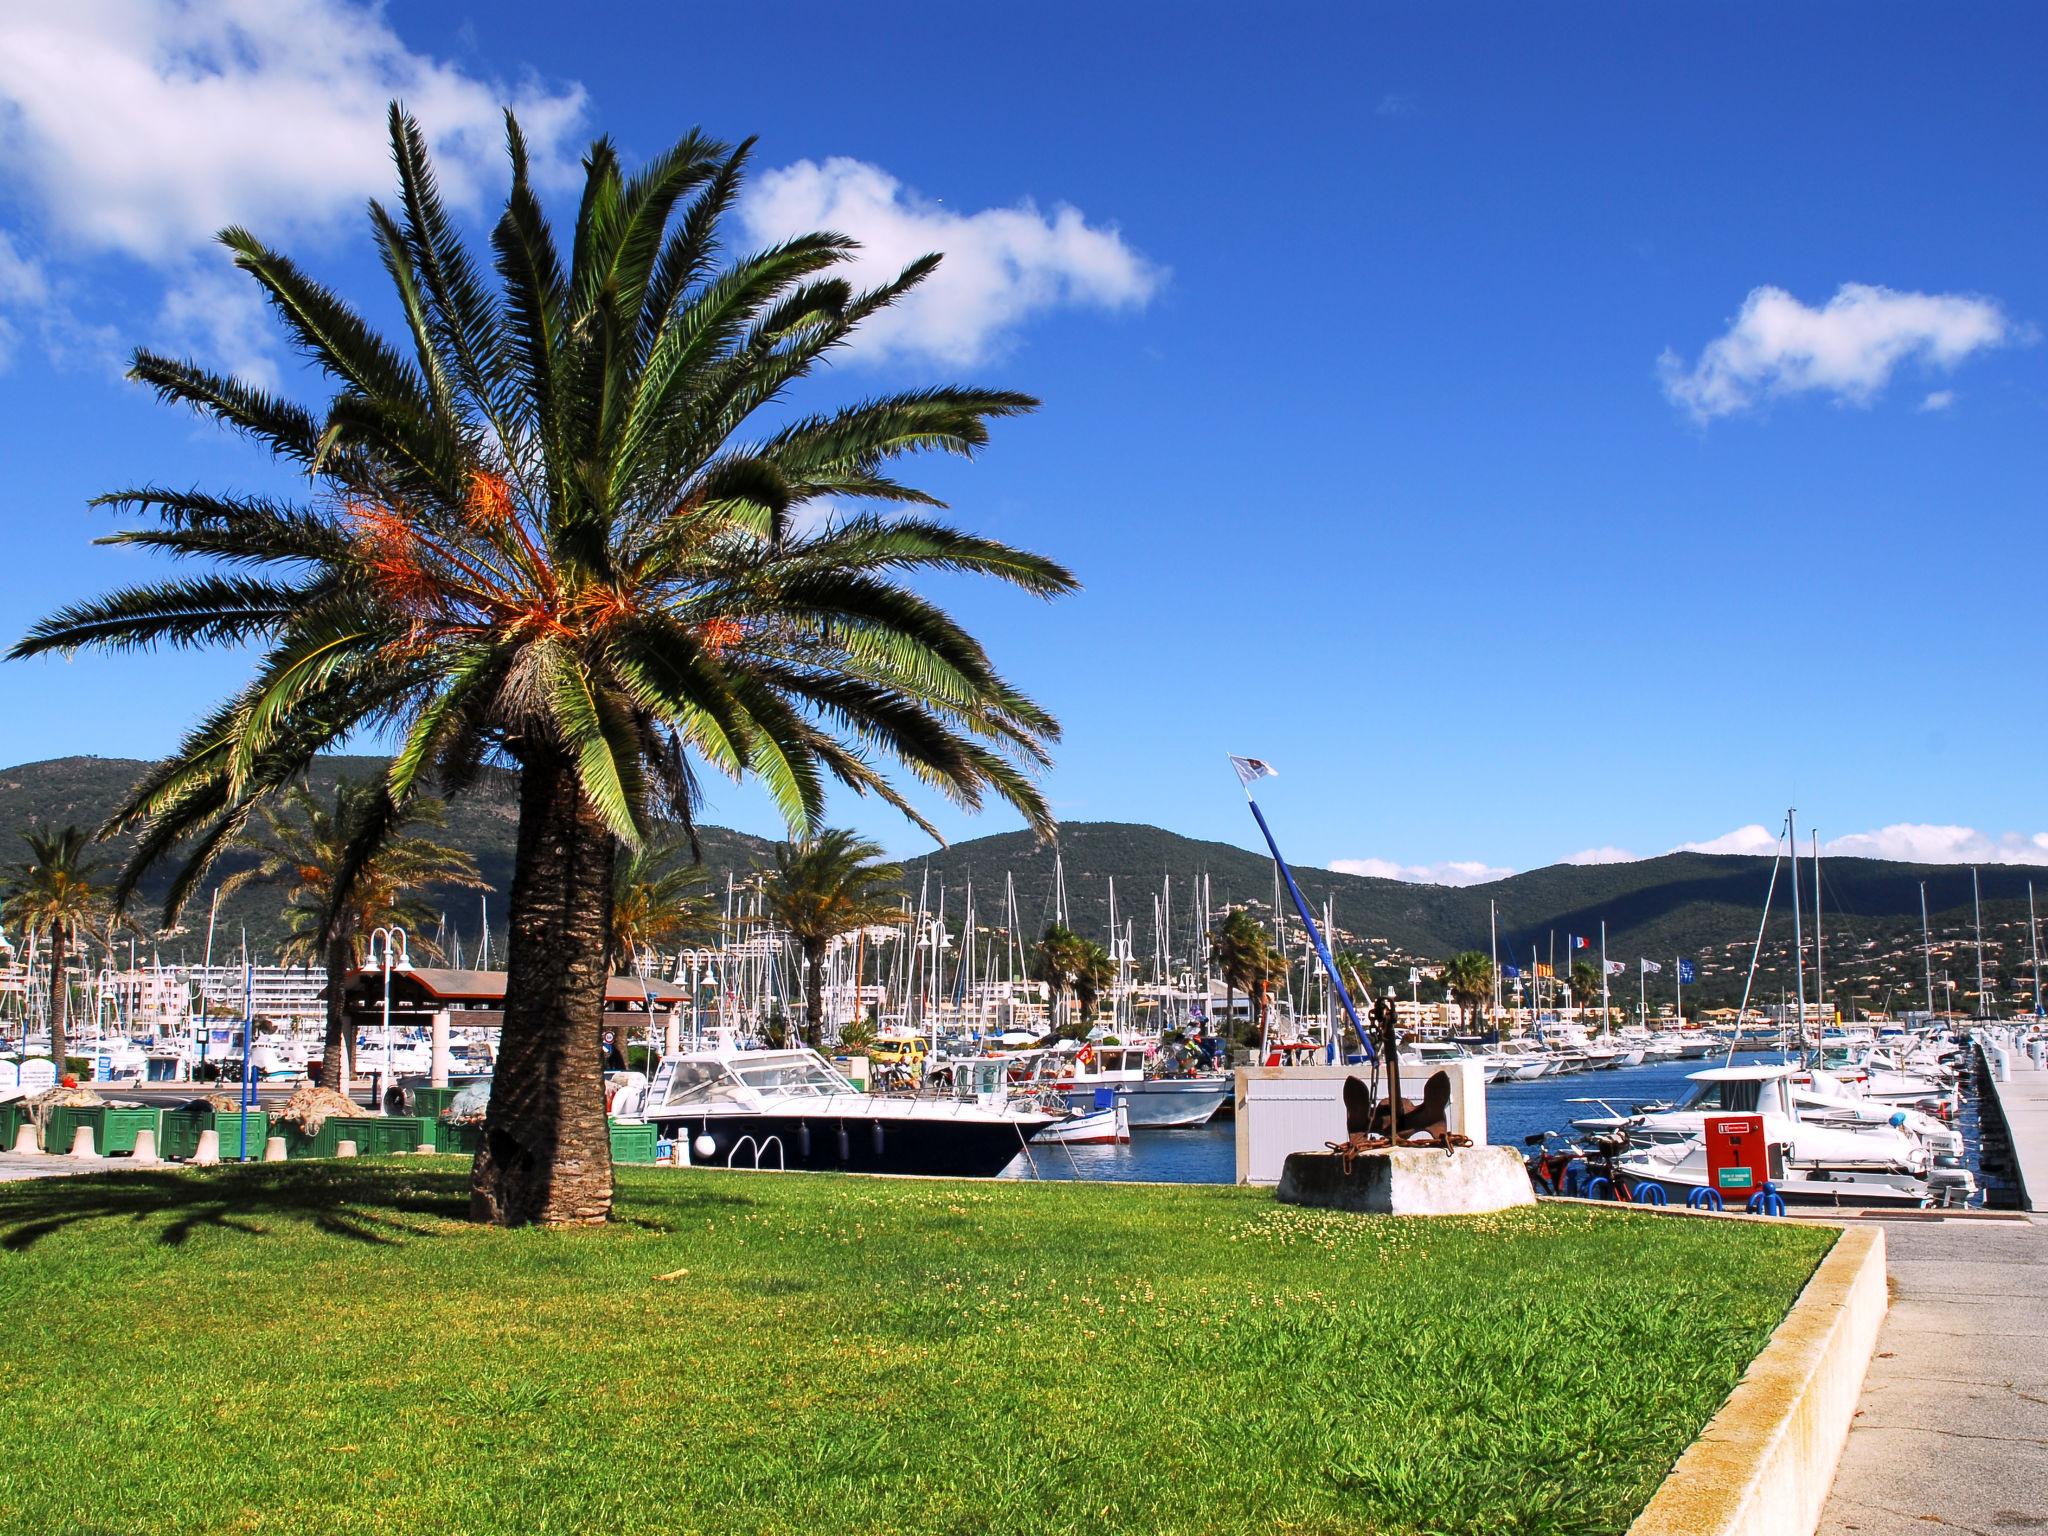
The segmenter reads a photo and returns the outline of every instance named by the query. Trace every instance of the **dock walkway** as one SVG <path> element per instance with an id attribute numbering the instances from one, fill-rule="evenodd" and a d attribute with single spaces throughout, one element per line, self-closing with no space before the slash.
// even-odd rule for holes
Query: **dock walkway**
<path id="1" fill-rule="evenodd" d="M 2048 1216 L 2032 1214 L 2010 1220 L 1917 1218 L 1885 1220 L 1893 1298 L 1819 1530 L 1827 1536 L 1924 1536 L 1931 1532 L 2003 1533 L 2048 1528 Z M 1987 1083 L 2005 1118 L 2030 1211 L 2048 1211 L 2048 1073 L 2016 1063 L 2005 1082 Z"/>

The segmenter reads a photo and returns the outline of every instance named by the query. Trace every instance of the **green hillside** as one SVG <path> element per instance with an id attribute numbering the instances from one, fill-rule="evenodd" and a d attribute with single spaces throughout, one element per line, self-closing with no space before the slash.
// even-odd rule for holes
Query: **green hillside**
<path id="1" fill-rule="evenodd" d="M 1597 937 L 1606 921 L 1609 957 L 1632 967 L 1614 987 L 1633 996 L 1639 957 L 1664 963 L 1651 996 L 1668 998 L 1674 957 L 1694 959 L 1701 981 L 1689 997 L 1709 1004 L 1739 997 L 1771 872 L 1768 859 L 1680 853 L 1630 863 L 1540 868 L 1479 887 L 1440 887 L 1302 869 L 1297 880 L 1318 913 L 1330 902 L 1340 943 L 1367 951 L 1405 978 L 1405 965 L 1489 944 L 1489 902 L 1497 907 L 1502 958 L 1526 964 L 1532 945 L 1547 962 L 1554 942 L 1562 969 L 1569 934 Z M 1934 934 L 1937 1001 L 1949 976 L 1960 1008 L 1974 1001 L 1976 957 L 1970 938 L 1969 870 L 1838 858 L 1824 864 L 1823 911 L 1829 990 L 1900 1008 L 1916 1006 L 1924 993 L 1918 886 L 1926 881 Z M 1086 821 L 1063 826 L 1059 844 L 1071 921 L 1085 933 L 1107 935 L 1111 880 L 1142 965 L 1155 953 L 1154 900 L 1171 888 L 1173 953 L 1189 953 L 1196 883 L 1206 878 L 1214 909 L 1241 902 L 1268 913 L 1274 888 L 1271 859 L 1240 846 L 1190 839 L 1149 825 Z M 1034 937 L 1052 916 L 1055 851 L 1019 831 L 980 838 L 912 859 L 907 866 L 911 900 L 923 890 L 957 928 L 970 884 L 982 926 L 1004 926 L 1006 879 L 1014 885 L 1019 928 Z M 0 862 L 12 861 L 6 830 L 36 823 L 97 825 L 146 766 L 135 759 L 66 758 L 0 770 Z M 2026 927 L 2027 867 L 1982 868 L 1987 979 L 2006 1007 L 2031 1002 L 2031 959 Z M 512 776 L 496 772 L 451 808 L 448 839 L 472 851 L 490 882 L 494 944 L 500 943 L 517 813 Z M 275 895 L 250 889 L 222 906 L 215 953 L 232 953 L 246 923 L 254 951 L 265 953 L 275 932 Z M 1794 988 L 1788 880 L 1781 876 L 1757 986 L 1765 1001 Z M 768 841 L 719 827 L 701 831 L 709 877 L 748 873 L 770 850 Z M 480 906 L 474 893 L 453 893 L 447 903 L 451 923 L 473 954 Z M 206 937 L 202 906 L 163 949 L 195 958 Z M 324 760 L 319 777 L 376 771 L 380 760 L 366 757 Z M 1813 946 L 1811 865 L 1801 867 L 1808 958 Z"/>

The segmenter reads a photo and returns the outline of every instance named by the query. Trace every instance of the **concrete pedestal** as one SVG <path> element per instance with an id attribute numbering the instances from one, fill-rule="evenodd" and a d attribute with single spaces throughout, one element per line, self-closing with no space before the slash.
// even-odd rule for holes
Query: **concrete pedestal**
<path id="1" fill-rule="evenodd" d="M 1395 1149 L 1357 1155 L 1347 1175 L 1341 1153 L 1299 1152 L 1287 1156 L 1276 1194 L 1281 1202 L 1377 1214 L 1412 1215 L 1478 1214 L 1536 1203 L 1523 1160 L 1512 1147 L 1476 1146 L 1449 1152 L 1435 1148 Z"/>

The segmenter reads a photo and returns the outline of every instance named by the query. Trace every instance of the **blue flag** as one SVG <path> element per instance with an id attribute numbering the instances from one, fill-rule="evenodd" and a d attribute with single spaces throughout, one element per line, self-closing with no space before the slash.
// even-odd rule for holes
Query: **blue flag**
<path id="1" fill-rule="evenodd" d="M 1692 962 L 1682 958 L 1677 961 L 1677 979 L 1680 984 L 1694 984 L 1694 970 Z"/>
<path id="2" fill-rule="evenodd" d="M 1504 979 L 1511 980 L 1519 980 L 1523 972 L 1519 967 L 1512 965 L 1506 965 L 1501 968 Z"/>

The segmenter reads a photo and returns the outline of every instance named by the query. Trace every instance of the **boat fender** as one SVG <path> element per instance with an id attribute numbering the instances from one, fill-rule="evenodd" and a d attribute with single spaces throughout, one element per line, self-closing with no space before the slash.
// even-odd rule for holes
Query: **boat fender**
<path id="1" fill-rule="evenodd" d="M 841 1122 L 838 1127 L 837 1136 L 837 1152 L 839 1161 L 843 1163 L 850 1160 L 850 1139 L 845 1123 Z"/>
<path id="2" fill-rule="evenodd" d="M 872 1148 L 874 1155 L 878 1158 L 883 1157 L 885 1144 L 884 1127 L 880 1121 L 875 1121 L 872 1127 Z"/>
<path id="3" fill-rule="evenodd" d="M 717 1149 L 715 1140 L 707 1133 L 697 1135 L 693 1143 L 693 1149 L 698 1159 L 709 1159 L 715 1155 Z"/>
<path id="4" fill-rule="evenodd" d="M 797 1133 L 797 1144 L 799 1156 L 807 1161 L 811 1152 L 811 1133 L 807 1122 L 800 1122 Z"/>
<path id="5" fill-rule="evenodd" d="M 1889 1124 L 1895 1128 L 1903 1128 L 1908 1121 L 1904 1110 L 1895 1111 L 1890 1117 Z"/>

